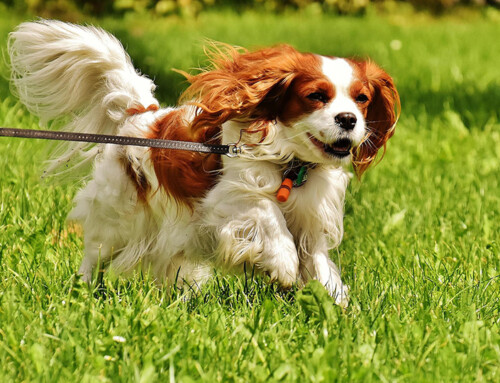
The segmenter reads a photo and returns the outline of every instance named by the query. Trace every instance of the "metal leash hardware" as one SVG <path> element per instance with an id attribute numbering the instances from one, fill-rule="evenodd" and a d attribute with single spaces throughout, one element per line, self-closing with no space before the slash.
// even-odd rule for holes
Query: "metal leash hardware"
<path id="1" fill-rule="evenodd" d="M 123 145 L 138 146 L 165 149 L 181 150 L 226 155 L 229 157 L 234 157 L 239 156 L 242 152 L 242 147 L 236 144 L 222 145 L 208 144 L 196 142 L 167 140 L 161 139 L 154 139 L 135 137 L 109 135 L 55 131 L 24 129 L 10 128 L 0 127 L 0 136 L 7 137 L 25 138 L 81 142 Z"/>

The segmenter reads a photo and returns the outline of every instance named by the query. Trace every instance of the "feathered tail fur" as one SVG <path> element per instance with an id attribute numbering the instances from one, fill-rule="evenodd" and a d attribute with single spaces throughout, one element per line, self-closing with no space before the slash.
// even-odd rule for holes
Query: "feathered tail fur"
<path id="1" fill-rule="evenodd" d="M 116 38 L 103 30 L 95 27 L 84 27 L 52 20 L 42 20 L 23 23 L 9 35 L 8 50 L 10 58 L 12 91 L 28 109 L 32 113 L 39 117 L 42 126 L 52 122 L 63 129 L 69 131 L 104 134 L 116 134 L 119 125 L 123 122 L 128 108 L 153 105 L 159 105 L 153 94 L 155 86 L 151 80 L 139 74 L 134 68 L 130 58 Z M 83 162 L 87 159 L 93 159 L 98 150 L 95 146 L 89 150 L 89 144 L 74 143 L 64 145 L 52 162 L 49 170 L 54 170 L 78 156 L 77 161 Z"/>

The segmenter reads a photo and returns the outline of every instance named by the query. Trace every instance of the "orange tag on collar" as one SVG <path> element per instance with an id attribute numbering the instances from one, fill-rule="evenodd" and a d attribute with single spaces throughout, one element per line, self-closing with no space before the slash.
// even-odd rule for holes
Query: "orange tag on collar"
<path id="1" fill-rule="evenodd" d="M 288 200 L 291 190 L 293 186 L 293 182 L 290 178 L 285 178 L 282 183 L 277 193 L 277 200 L 280 202 L 285 202 Z"/>

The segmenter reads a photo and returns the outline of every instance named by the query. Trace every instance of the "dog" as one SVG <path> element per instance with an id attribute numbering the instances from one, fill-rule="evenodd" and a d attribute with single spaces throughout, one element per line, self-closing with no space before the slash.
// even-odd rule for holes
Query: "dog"
<path id="1" fill-rule="evenodd" d="M 9 35 L 8 50 L 10 58 L 12 91 L 29 110 L 40 118 L 41 124 L 51 123 L 70 131 L 231 145 L 241 148 L 241 154 L 233 157 L 176 150 L 130 146 L 71 144 L 52 163 L 53 169 L 74 159 L 93 162 L 93 176 L 77 194 L 69 218 L 83 225 L 85 253 L 79 272 L 84 281 L 90 281 L 98 264 L 106 265 L 123 274 L 139 268 L 147 270 L 161 284 L 201 284 L 209 278 L 215 268 L 239 273 L 246 264 L 286 289 L 314 279 L 322 283 L 338 304 L 348 305 L 348 287 L 342 283 L 339 267 L 329 258 L 329 250 L 339 245 L 343 235 L 343 211 L 345 192 L 352 174 L 349 169 L 351 163 L 358 178 L 375 161 L 378 152 L 393 134 L 399 114 L 400 101 L 393 79 L 372 61 L 332 57 L 300 52 L 288 45 L 279 45 L 254 51 L 213 43 L 207 50 L 210 66 L 193 74 L 183 73 L 189 84 L 177 107 L 161 108 L 154 94 L 155 84 L 136 70 L 120 42 L 102 29 L 48 20 L 22 23 Z"/>

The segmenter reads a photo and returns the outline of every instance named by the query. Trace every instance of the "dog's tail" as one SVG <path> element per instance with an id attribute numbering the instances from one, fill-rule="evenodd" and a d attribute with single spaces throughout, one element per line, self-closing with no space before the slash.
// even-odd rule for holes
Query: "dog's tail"
<path id="1" fill-rule="evenodd" d="M 127 109 L 143 109 L 153 105 L 153 109 L 159 105 L 153 94 L 155 86 L 151 80 L 139 74 L 134 68 L 130 58 L 116 38 L 103 30 L 95 27 L 87 27 L 51 20 L 39 20 L 41 21 L 21 23 L 9 36 L 8 47 L 11 69 L 11 90 L 29 110 L 33 114 L 39 117 L 42 125 L 50 123 L 64 130 L 79 132 L 103 134 L 116 134 L 119 126 L 127 116 Z M 52 162 L 51 171 L 77 157 L 79 161 L 94 158 L 99 149 L 95 146 L 89 149 L 89 144 L 67 144 Z"/>

